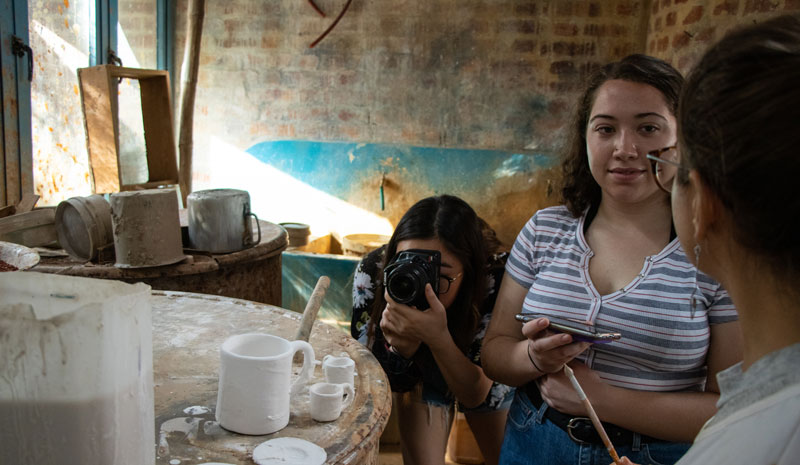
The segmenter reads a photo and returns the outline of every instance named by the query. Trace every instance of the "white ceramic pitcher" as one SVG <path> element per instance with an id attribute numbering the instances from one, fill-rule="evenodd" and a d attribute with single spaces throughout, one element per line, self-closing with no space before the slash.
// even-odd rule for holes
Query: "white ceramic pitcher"
<path id="1" fill-rule="evenodd" d="M 314 349 L 305 341 L 289 341 L 273 335 L 256 333 L 249 333 L 230 337 L 222 345 L 220 351 L 221 359 L 216 414 L 216 418 L 220 425 L 226 429 L 239 433 L 253 435 L 262 435 L 275 432 L 283 428 L 288 424 L 290 415 L 290 391 L 294 393 L 307 383 L 315 365 Z M 303 365 L 300 373 L 294 381 L 290 383 L 293 355 L 300 350 L 304 355 Z"/>

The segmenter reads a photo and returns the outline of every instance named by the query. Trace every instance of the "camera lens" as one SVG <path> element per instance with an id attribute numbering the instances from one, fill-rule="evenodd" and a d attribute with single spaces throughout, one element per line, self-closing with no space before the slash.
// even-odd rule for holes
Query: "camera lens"
<path id="1" fill-rule="evenodd" d="M 384 271 L 384 279 L 386 290 L 391 298 L 396 302 L 414 307 L 420 310 L 426 310 L 429 306 L 425 293 L 426 284 L 430 283 L 433 287 L 434 292 L 438 292 L 438 283 L 439 279 L 438 270 L 440 263 L 440 252 L 418 249 L 413 249 L 401 252 L 387 265 Z"/>
<path id="2" fill-rule="evenodd" d="M 411 304 L 417 301 L 422 302 L 426 302 L 424 296 L 424 289 L 427 282 L 427 276 L 418 263 L 411 263 L 409 264 L 402 264 L 390 272 L 386 284 L 387 290 L 392 299 L 399 303 L 407 304 Z"/>
<path id="3" fill-rule="evenodd" d="M 404 276 L 398 276 L 392 279 L 390 286 L 391 292 L 396 298 L 394 299 L 400 302 L 405 302 L 413 300 L 415 292 L 415 283 L 412 277 L 406 275 Z"/>

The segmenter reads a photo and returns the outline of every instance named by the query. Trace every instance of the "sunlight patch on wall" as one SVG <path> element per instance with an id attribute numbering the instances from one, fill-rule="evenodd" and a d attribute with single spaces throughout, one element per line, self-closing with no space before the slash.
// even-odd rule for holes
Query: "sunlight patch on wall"
<path id="1" fill-rule="evenodd" d="M 393 228 L 388 219 L 352 205 L 340 199 L 308 185 L 266 163 L 261 162 L 252 155 L 214 136 L 209 136 L 210 146 L 204 153 L 205 157 L 194 159 L 193 191 L 215 188 L 232 188 L 245 190 L 250 193 L 252 210 L 262 219 L 275 223 L 296 222 L 310 224 L 312 236 L 323 236 L 333 232 L 343 235 L 358 233 L 366 233 L 391 235 Z"/>

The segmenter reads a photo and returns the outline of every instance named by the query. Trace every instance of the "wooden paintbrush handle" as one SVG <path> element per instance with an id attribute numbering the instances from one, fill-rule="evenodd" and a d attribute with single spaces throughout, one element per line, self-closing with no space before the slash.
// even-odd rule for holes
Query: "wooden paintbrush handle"
<path id="1" fill-rule="evenodd" d="M 321 276 L 318 281 L 313 291 L 305 308 L 298 331 L 294 339 L 308 342 L 312 328 L 323 299 L 330 284 L 330 279 L 326 276 Z"/>

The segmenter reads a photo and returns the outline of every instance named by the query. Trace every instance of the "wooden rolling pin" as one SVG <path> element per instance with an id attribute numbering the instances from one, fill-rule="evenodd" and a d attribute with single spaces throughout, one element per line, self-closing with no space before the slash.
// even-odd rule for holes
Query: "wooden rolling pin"
<path id="1" fill-rule="evenodd" d="M 323 299 L 330 284 L 330 279 L 326 276 L 321 276 L 316 285 L 303 312 L 301 322 L 294 340 L 300 340 L 308 342 L 313 325 L 321 305 Z"/>

